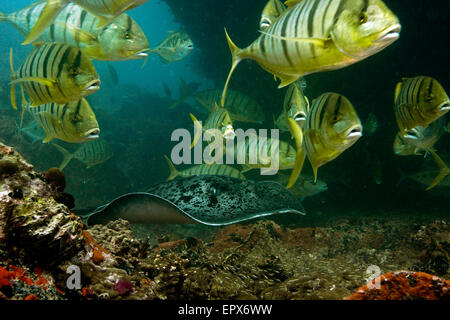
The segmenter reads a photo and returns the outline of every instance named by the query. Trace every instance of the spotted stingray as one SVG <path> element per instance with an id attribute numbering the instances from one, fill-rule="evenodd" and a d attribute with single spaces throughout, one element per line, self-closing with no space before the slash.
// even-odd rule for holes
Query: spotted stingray
<path id="1" fill-rule="evenodd" d="M 87 224 L 103 224 L 121 218 L 133 223 L 156 224 L 170 223 L 174 224 L 197 223 L 212 226 L 222 226 L 276 214 L 291 213 L 305 215 L 300 199 L 291 194 L 288 190 L 278 183 L 271 181 L 258 182 L 249 180 L 243 180 L 222 176 L 196 176 L 188 178 L 170 181 L 151 187 L 145 192 L 130 193 L 121 196 L 109 203 L 98 208 L 88 215 Z"/>

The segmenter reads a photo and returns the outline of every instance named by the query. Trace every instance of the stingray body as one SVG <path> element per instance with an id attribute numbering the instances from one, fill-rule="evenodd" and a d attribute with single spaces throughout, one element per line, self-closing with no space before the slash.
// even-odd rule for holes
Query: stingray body
<path id="1" fill-rule="evenodd" d="M 278 183 L 271 181 L 257 182 L 248 180 L 244 181 L 233 178 L 221 176 L 197 176 L 189 178 L 174 180 L 151 187 L 146 192 L 132 193 L 124 195 L 98 208 L 89 215 L 87 224 L 103 224 L 120 218 L 125 219 L 133 223 L 155 224 L 174 223 L 172 224 L 198 223 L 213 226 L 222 226 L 276 214 L 288 213 L 305 214 L 301 201 Z"/>

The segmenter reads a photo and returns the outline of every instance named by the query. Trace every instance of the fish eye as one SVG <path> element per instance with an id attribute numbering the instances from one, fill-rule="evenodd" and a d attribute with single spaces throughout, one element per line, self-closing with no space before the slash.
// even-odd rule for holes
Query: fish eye
<path id="1" fill-rule="evenodd" d="M 128 32 L 127 31 L 124 35 L 125 40 L 126 39 L 130 39 L 131 38 L 131 34 Z"/>
<path id="2" fill-rule="evenodd" d="M 425 100 L 428 102 L 432 101 L 434 99 L 434 95 L 432 94 L 428 94 L 427 96 L 426 94 Z"/>
<path id="3" fill-rule="evenodd" d="M 362 13 L 361 11 L 359 18 L 360 24 L 363 24 L 367 22 L 368 20 L 368 15 L 367 13 L 363 11 Z"/>

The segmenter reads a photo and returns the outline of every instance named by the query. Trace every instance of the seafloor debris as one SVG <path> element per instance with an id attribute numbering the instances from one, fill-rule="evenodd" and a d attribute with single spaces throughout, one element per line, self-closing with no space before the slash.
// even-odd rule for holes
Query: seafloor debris
<path id="1" fill-rule="evenodd" d="M 366 285 L 360 288 L 353 294 L 345 298 L 347 300 L 426 300 L 450 299 L 450 281 L 422 272 L 398 271 L 400 272 L 389 272 L 371 281 Z"/>
<path id="2" fill-rule="evenodd" d="M 0 144 L 0 299 L 65 299 L 69 300 L 124 299 L 338 299 L 350 296 L 368 279 L 367 268 L 376 265 L 383 273 L 395 270 L 408 270 L 427 271 L 440 275 L 442 279 L 419 272 L 401 273 L 388 273 L 392 291 L 366 294 L 363 298 L 448 298 L 448 280 L 448 225 L 444 222 L 402 216 L 334 218 L 315 226 L 302 220 L 303 226 L 278 224 L 270 220 L 262 220 L 246 225 L 237 224 L 219 228 L 210 228 L 202 226 L 148 226 L 136 228 L 126 221 L 120 220 L 87 228 L 65 205 L 54 200 L 56 190 L 49 184 L 44 175 L 38 173 L 12 148 Z M 427 286 L 428 293 L 418 290 Z M 405 289 L 414 290 L 408 296 Z M 145 236 L 136 237 L 136 231 Z"/>

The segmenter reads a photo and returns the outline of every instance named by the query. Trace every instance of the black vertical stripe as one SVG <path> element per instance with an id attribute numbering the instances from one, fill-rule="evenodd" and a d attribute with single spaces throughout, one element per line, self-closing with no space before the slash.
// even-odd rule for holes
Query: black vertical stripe
<path id="1" fill-rule="evenodd" d="M 281 40 L 284 56 L 288 62 L 288 63 L 293 69 L 294 65 L 289 55 L 288 50 L 288 42 L 285 40 Z M 285 21 L 282 26 L 281 32 L 280 35 L 282 37 L 286 37 L 286 30 L 288 25 L 287 21 Z"/>
<path id="2" fill-rule="evenodd" d="M 62 46 L 64 51 L 63 53 L 61 52 L 58 54 L 62 56 L 58 65 L 56 78 L 59 78 L 64 68 L 64 64 L 68 61 L 66 61 L 71 50 L 71 48 L 67 46 L 63 45 L 65 46 Z"/>

